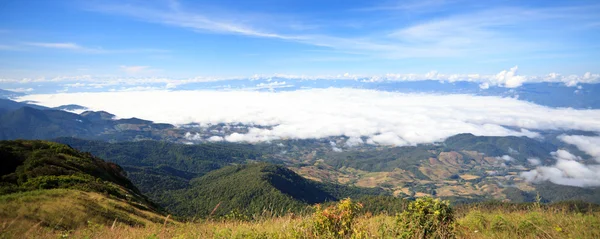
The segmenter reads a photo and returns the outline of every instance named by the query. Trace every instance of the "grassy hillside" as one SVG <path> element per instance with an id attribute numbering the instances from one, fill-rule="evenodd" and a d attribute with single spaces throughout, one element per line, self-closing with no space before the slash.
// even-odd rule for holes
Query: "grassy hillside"
<path id="1" fill-rule="evenodd" d="M 414 233 L 402 233 L 411 231 L 406 229 L 406 224 L 395 214 L 401 211 L 395 211 L 388 214 L 372 215 L 368 213 L 352 217 L 349 224 L 350 233 L 336 236 L 319 231 L 329 221 L 322 221 L 322 214 L 317 213 L 305 216 L 287 215 L 280 217 L 263 218 L 256 221 L 242 221 L 234 219 L 224 220 L 207 220 L 196 222 L 169 224 L 150 223 L 143 227 L 132 227 L 118 222 L 116 226 L 91 224 L 74 230 L 53 229 L 29 224 L 28 227 L 4 224 L 2 236 L 10 238 L 161 238 L 262 238 L 303 238 L 307 239 L 326 238 L 421 238 L 418 230 Z M 455 209 L 451 230 L 441 238 L 464 238 L 600 238 L 600 212 L 596 207 L 591 210 L 574 210 L 567 205 L 539 206 L 535 204 L 500 204 L 496 207 L 488 207 L 477 205 Z M 331 220 L 336 220 L 333 216 Z"/>
<path id="2" fill-rule="evenodd" d="M 130 226 L 144 226 L 156 223 L 163 223 L 167 217 L 142 205 L 101 193 L 69 189 L 46 189 L 15 193 L 0 196 L 0 225 L 4 225 L 0 233 L 0 238 L 13 237 L 17 238 L 22 236 L 23 230 L 28 230 L 34 226 L 54 230 L 62 230 L 66 231 L 93 225 L 102 226 L 110 226 L 116 224 Z"/>
<path id="3" fill-rule="evenodd" d="M 16 141 L 0 141 L 0 199 L 0 216 L 6 224 L 5 218 L 18 218 L 31 223 L 60 228 L 76 228 L 89 222 L 105 224 L 117 221 L 130 225 L 143 225 L 149 222 L 162 220 L 162 215 L 157 207 L 146 198 L 126 177 L 125 173 L 118 165 L 104 161 L 89 154 L 80 152 L 62 144 L 44 141 L 34 141 L 18 140 Z"/>
<path id="4" fill-rule="evenodd" d="M 86 191 L 106 193 L 122 199 L 129 198 L 144 203 L 148 202 L 140 192 L 128 179 L 120 166 L 95 157 L 88 153 L 82 153 L 66 145 L 45 141 L 35 141 L 18 140 L 14 141 L 0 141 L 0 152 L 2 168 L 0 172 L 0 195 L 10 193 L 42 189 L 69 188 Z"/>

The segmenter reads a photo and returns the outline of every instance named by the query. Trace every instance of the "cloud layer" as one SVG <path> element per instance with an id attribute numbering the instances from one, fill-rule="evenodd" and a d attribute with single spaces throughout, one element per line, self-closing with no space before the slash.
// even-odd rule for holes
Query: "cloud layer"
<path id="1" fill-rule="evenodd" d="M 269 83 L 259 83 L 253 88 L 283 88 L 288 86 L 285 80 L 332 80 L 359 81 L 366 84 L 370 83 L 391 82 L 410 82 L 430 80 L 445 82 L 471 82 L 479 84 L 481 89 L 487 89 L 491 87 L 518 88 L 524 84 L 545 82 L 552 83 L 561 83 L 569 87 L 575 87 L 581 84 L 600 84 L 600 74 L 594 74 L 587 72 L 581 75 L 562 75 L 558 73 L 550 73 L 546 75 L 520 75 L 518 71 L 519 67 L 515 66 L 507 70 L 503 70 L 496 74 L 448 74 L 432 71 L 424 74 L 408 73 L 391 73 L 380 75 L 341 74 L 335 75 L 297 75 L 281 74 L 228 77 L 206 77 L 184 78 L 179 79 L 166 77 L 144 77 L 163 71 L 149 66 L 129 66 L 121 65 L 118 69 L 129 77 L 84 75 L 74 76 L 65 76 L 49 78 L 4 78 L 0 77 L 0 85 L 23 85 L 37 85 L 41 83 L 50 83 L 69 88 L 84 88 L 88 89 L 99 88 L 107 86 L 127 88 L 141 86 L 146 87 L 150 86 L 154 89 L 170 89 L 189 84 L 209 84 L 220 81 L 243 80 L 265 80 Z M 269 82 L 274 79 L 279 79 L 282 81 Z"/>
<path id="2" fill-rule="evenodd" d="M 545 181 L 549 181 L 556 184 L 562 185 L 582 187 L 589 187 L 600 186 L 600 165 L 586 165 L 580 162 L 582 158 L 575 156 L 566 150 L 559 150 L 551 154 L 556 160 L 556 164 L 551 166 L 540 166 L 533 170 L 521 173 L 521 176 L 527 180 L 527 181 L 537 183 Z"/>
<path id="3" fill-rule="evenodd" d="M 238 123 L 254 125 L 273 126 L 269 128 L 251 127 L 248 133 L 227 135 L 224 140 L 236 142 L 242 141 L 254 142 L 285 138 L 305 139 L 344 135 L 356 139 L 351 142 L 358 145 L 363 142 L 357 137 L 366 136 L 365 143 L 388 145 L 410 145 L 434 142 L 459 133 L 501 136 L 511 135 L 537 137 L 537 133 L 531 130 L 562 129 L 584 130 L 600 132 L 600 110 L 554 109 L 510 98 L 490 97 L 466 95 L 404 94 L 368 90 L 328 88 L 282 92 L 233 91 L 150 91 L 83 93 L 68 93 L 24 96 L 19 100 L 33 100 L 47 106 L 57 106 L 67 104 L 79 104 L 94 110 L 105 110 L 121 117 L 136 117 L 161 122 L 180 124 L 194 122 L 203 124 L 230 123 Z"/>

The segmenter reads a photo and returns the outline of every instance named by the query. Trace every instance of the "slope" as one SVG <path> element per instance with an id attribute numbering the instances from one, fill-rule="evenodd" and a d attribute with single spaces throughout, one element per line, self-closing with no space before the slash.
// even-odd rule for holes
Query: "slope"
<path id="1" fill-rule="evenodd" d="M 0 217 L 2 221 L 12 219 L 22 222 L 40 223 L 46 226 L 51 226 L 61 228 L 74 228 L 86 224 L 87 221 L 104 224 L 112 223 L 116 220 L 130 225 L 142 225 L 153 222 L 164 221 L 159 209 L 144 196 L 126 177 L 124 172 L 118 165 L 106 162 L 87 153 L 82 153 L 62 144 L 44 141 L 32 141 L 18 140 L 16 141 L 0 141 Z"/>

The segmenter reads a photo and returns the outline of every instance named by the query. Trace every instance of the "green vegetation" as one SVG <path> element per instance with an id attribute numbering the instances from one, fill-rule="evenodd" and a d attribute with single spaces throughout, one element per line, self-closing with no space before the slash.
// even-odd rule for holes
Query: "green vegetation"
<path id="1" fill-rule="evenodd" d="M 444 142 L 444 146 L 449 150 L 454 150 L 458 151 L 463 150 L 476 151 L 489 156 L 494 156 L 511 155 L 518 160 L 524 161 L 529 157 L 543 157 L 547 156 L 549 152 L 556 151 L 558 148 L 554 145 L 547 142 L 542 142 L 532 138 L 511 136 L 502 137 L 486 136 L 476 136 L 466 133 L 468 134 L 460 134 L 447 138 Z"/>
<path id="2" fill-rule="evenodd" d="M 122 199 L 129 198 L 144 204 L 149 202 L 127 178 L 121 167 L 113 163 L 106 162 L 87 153 L 82 153 L 66 145 L 44 141 L 30 141 L 18 140 L 16 141 L 0 141 L 0 154 L 3 166 L 0 172 L 0 195 L 17 192 L 29 191 L 41 189 L 68 188 L 108 194 Z"/>
<path id="3" fill-rule="evenodd" d="M 400 238 L 454 238 L 454 214 L 453 210 L 450 206 L 448 201 L 442 201 L 428 197 L 420 198 L 409 204 L 407 209 L 405 211 L 398 215 L 396 220 L 399 227 Z"/>
<path id="4" fill-rule="evenodd" d="M 169 192 L 162 201 L 170 203 L 164 207 L 177 215 L 192 217 L 216 217 L 225 216 L 232 211 L 250 218 L 256 218 L 264 216 L 280 216 L 291 212 L 300 213 L 311 210 L 307 207 L 312 204 L 338 200 L 344 197 L 358 197 L 371 194 L 376 195 L 385 193 L 380 190 L 361 189 L 336 185 L 337 186 L 323 184 L 305 179 L 294 172 L 284 167 L 265 163 L 255 163 L 246 165 L 230 166 L 210 172 L 202 177 L 193 179 L 190 188 Z"/>
<path id="5" fill-rule="evenodd" d="M 360 232 L 355 231 L 353 228 L 354 221 L 362 205 L 357 203 L 352 202 L 352 200 L 348 198 L 343 200 L 338 203 L 323 210 L 318 204 L 312 219 L 312 235 L 319 238 L 346 238 L 354 234 L 360 234 Z"/>
<path id="6" fill-rule="evenodd" d="M 56 142 L 67 144 L 81 151 L 89 152 L 99 157 L 121 165 L 128 173 L 129 178 L 144 194 L 149 196 L 154 201 L 162 205 L 168 204 L 162 198 L 173 190 L 189 188 L 191 179 L 201 176 L 209 172 L 234 163 L 245 163 L 249 160 L 259 159 L 261 154 L 251 145 L 222 143 L 195 145 L 187 145 L 155 141 L 146 141 L 111 143 L 70 138 L 58 138 Z"/>

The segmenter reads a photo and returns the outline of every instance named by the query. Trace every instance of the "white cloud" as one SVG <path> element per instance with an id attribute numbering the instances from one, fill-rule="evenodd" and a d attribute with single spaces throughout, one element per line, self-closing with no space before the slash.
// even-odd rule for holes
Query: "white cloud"
<path id="1" fill-rule="evenodd" d="M 77 44 L 73 43 L 56 43 L 38 42 L 34 42 L 30 43 L 26 43 L 26 45 L 28 45 L 38 47 L 48 48 L 63 49 L 78 50 L 83 49 L 83 47 Z"/>
<path id="2" fill-rule="evenodd" d="M 337 147 L 337 144 L 335 142 L 331 141 L 330 140 L 330 144 L 331 146 L 333 151 L 336 152 L 342 152 L 343 150 L 341 148 Z"/>
<path id="3" fill-rule="evenodd" d="M 187 133 L 183 136 L 188 140 L 194 141 L 198 141 L 202 140 L 202 138 L 200 134 L 199 133 L 195 133 L 185 132 Z"/>
<path id="4" fill-rule="evenodd" d="M 574 145 L 580 150 L 595 158 L 596 161 L 600 162 L 600 136 L 594 136 L 596 137 L 591 136 L 569 135 L 562 135 L 557 138 L 566 143 Z"/>
<path id="5" fill-rule="evenodd" d="M 500 157 L 496 157 L 497 160 L 509 161 L 514 161 L 514 158 L 508 155 L 504 155 Z"/>
<path id="6" fill-rule="evenodd" d="M 540 136 L 531 130 L 583 130 L 600 132 L 600 110 L 580 110 L 565 108 L 550 108 L 514 99 L 487 96 L 419 94 L 404 94 L 369 90 L 330 88 L 279 92 L 235 91 L 144 91 L 88 93 L 67 93 L 43 95 L 30 95 L 18 98 L 21 100 L 33 100 L 47 106 L 58 106 L 66 104 L 82 104 L 93 110 L 105 110 L 123 118 L 136 117 L 161 122 L 180 124 L 194 122 L 203 124 L 232 123 L 272 126 L 271 128 L 262 128 L 250 127 L 249 132 L 244 134 L 236 133 L 226 136 L 225 140 L 235 142 L 243 141 L 250 142 L 267 141 L 284 138 L 305 139 L 344 135 L 351 138 L 355 138 L 353 142 L 359 143 L 359 137 L 365 136 L 369 144 L 402 145 L 410 145 L 434 142 L 459 133 L 472 133 L 477 135 L 504 136 L 510 135 L 534 137 Z"/>
<path id="7" fill-rule="evenodd" d="M 16 92 L 24 93 L 29 92 L 31 92 L 35 89 L 31 88 L 15 88 L 13 89 L 7 89 L 5 90 Z"/>
<path id="8" fill-rule="evenodd" d="M 359 137 L 351 137 L 344 143 L 349 147 L 353 147 L 358 146 L 364 144 L 364 141 Z"/>
<path id="9" fill-rule="evenodd" d="M 541 160 L 538 158 L 528 158 L 527 160 L 529 163 L 530 164 L 534 166 L 537 166 L 541 164 Z"/>
<path id="10" fill-rule="evenodd" d="M 212 136 L 208 138 L 208 141 L 213 142 L 219 142 L 224 141 L 224 138 L 219 136 Z"/>
<path id="11" fill-rule="evenodd" d="M 67 42 L 26 42 L 28 43 L 23 43 L 23 45 L 34 47 L 53 49 L 62 50 L 67 50 L 76 52 L 87 53 L 107 53 L 111 52 L 101 48 L 95 48 L 85 47 L 75 43 Z"/>
<path id="12" fill-rule="evenodd" d="M 134 75 L 139 74 L 145 73 L 149 73 L 153 71 L 149 66 L 129 66 L 121 65 L 123 66 L 119 66 L 120 70 L 128 74 Z"/>
<path id="13" fill-rule="evenodd" d="M 516 155 L 520 154 L 519 153 L 518 151 L 510 147 L 508 149 L 509 154 Z"/>
<path id="14" fill-rule="evenodd" d="M 520 173 L 521 177 L 525 178 L 527 181 L 537 183 L 545 181 L 549 181 L 555 184 L 582 187 L 589 187 L 600 186 L 600 165 L 586 165 L 578 161 L 582 159 L 564 150 L 559 150 L 551 154 L 556 160 L 556 164 L 551 166 L 540 166 L 533 170 Z"/>
<path id="15" fill-rule="evenodd" d="M 516 66 L 507 71 L 503 71 L 497 74 L 495 79 L 492 80 L 494 84 L 510 88 L 515 88 L 521 86 L 526 80 L 526 78 L 522 76 L 517 75 L 518 66 Z"/>

